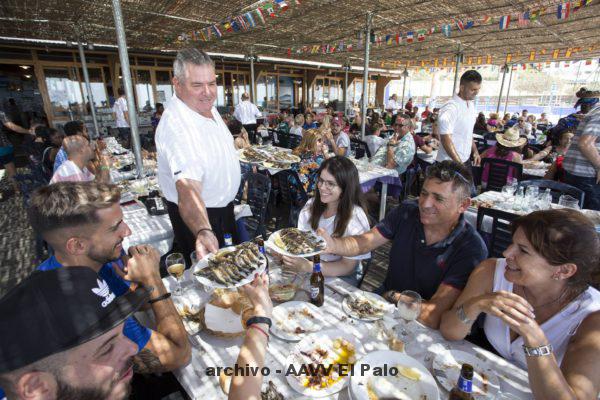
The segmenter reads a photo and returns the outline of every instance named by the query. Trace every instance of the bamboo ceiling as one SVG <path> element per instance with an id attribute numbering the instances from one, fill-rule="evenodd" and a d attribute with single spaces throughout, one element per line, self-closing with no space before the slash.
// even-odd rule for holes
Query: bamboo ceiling
<path id="1" fill-rule="evenodd" d="M 357 47 L 358 33 L 365 28 L 367 11 L 373 13 L 373 31 L 384 43 L 371 45 L 370 66 L 395 69 L 407 64 L 433 66 L 434 60 L 441 66 L 444 58 L 450 63 L 459 46 L 464 49 L 464 61 L 473 63 L 504 65 L 508 53 L 513 63 L 521 63 L 600 58 L 600 0 L 594 0 L 565 19 L 557 19 L 557 1 L 472 0 L 468 1 L 426 0 L 285 0 L 290 7 L 284 11 L 273 1 L 275 19 L 265 15 L 265 24 L 256 21 L 256 26 L 237 32 L 226 32 L 222 25 L 230 18 L 247 13 L 268 3 L 264 1 L 223 0 L 121 0 L 128 47 L 142 50 L 171 50 L 193 45 L 215 52 L 249 54 L 252 48 L 256 55 L 269 56 L 362 66 L 364 50 Z M 60 40 L 77 40 L 78 34 L 84 41 L 103 44 L 116 44 L 116 38 L 111 1 L 63 0 L 3 0 L 0 5 L 0 36 L 35 39 Z M 224 35 L 219 39 L 214 33 L 209 40 L 180 41 L 181 34 L 209 29 L 216 23 Z M 354 44 L 352 50 L 322 54 L 321 46 L 315 55 L 305 49 L 341 42 Z M 518 27 L 517 14 L 542 8 L 546 11 L 526 27 Z M 500 31 L 498 21 L 502 15 L 511 15 L 512 20 L 508 29 Z M 404 37 L 400 44 L 386 44 L 385 37 L 399 33 Z M 434 34 L 426 34 L 424 42 L 417 42 L 417 31 L 436 27 Z M 475 21 L 474 26 L 461 32 L 457 28 L 456 21 L 466 22 Z M 444 24 L 452 24 L 451 36 L 446 37 L 439 29 Z M 406 43 L 406 34 L 409 30 L 414 32 L 414 43 Z M 481 22 L 486 15 L 492 17 L 492 23 L 486 26 Z"/>

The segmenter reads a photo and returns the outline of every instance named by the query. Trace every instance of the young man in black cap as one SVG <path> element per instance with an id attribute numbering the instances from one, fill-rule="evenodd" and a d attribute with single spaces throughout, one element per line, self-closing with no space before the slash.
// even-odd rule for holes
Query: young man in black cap
<path id="1" fill-rule="evenodd" d="M 150 305 L 156 322 L 157 330 L 152 330 L 140 325 L 133 317 L 126 320 L 124 334 L 138 345 L 139 353 L 136 357 L 136 372 L 146 373 L 170 371 L 188 364 L 191 353 L 188 337 L 179 315 L 163 284 L 159 271 L 159 254 L 152 246 L 142 245 L 129 248 L 130 257 L 123 263 L 120 259 L 123 239 L 132 233 L 124 222 L 120 202 L 120 193 L 117 186 L 92 182 L 61 182 L 40 189 L 32 197 L 29 210 L 32 227 L 54 248 L 54 254 L 37 268 L 44 271 L 76 265 L 84 265 L 93 269 L 115 295 L 119 296 L 129 292 L 132 283 L 154 288 Z"/>
<path id="2" fill-rule="evenodd" d="M 9 399 L 84 399 L 88 400 L 103 399 L 121 400 L 128 397 L 130 381 L 133 374 L 133 357 L 137 351 L 136 345 L 123 335 L 123 322 L 151 297 L 144 287 L 117 297 L 91 268 L 74 266 L 45 272 L 35 272 L 0 299 L 0 314 L 3 320 L 0 326 L 0 383 Z"/>

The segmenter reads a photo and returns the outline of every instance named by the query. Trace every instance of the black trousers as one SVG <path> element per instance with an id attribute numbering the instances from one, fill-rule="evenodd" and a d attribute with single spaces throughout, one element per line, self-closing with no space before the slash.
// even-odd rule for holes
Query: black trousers
<path id="1" fill-rule="evenodd" d="M 243 125 L 243 126 L 248 133 L 249 139 L 251 143 L 256 144 L 257 144 L 256 134 L 257 134 L 256 130 L 257 128 L 257 124 L 255 123 L 253 124 L 247 124 Z"/>
<path id="2" fill-rule="evenodd" d="M 226 206 L 221 208 L 207 208 L 208 217 L 213 231 L 219 242 L 220 247 L 224 247 L 224 236 L 227 232 L 232 235 L 234 244 L 239 244 L 234 213 L 233 201 Z M 173 227 L 175 239 L 180 248 L 182 253 L 185 257 L 187 266 L 191 266 L 190 255 L 195 249 L 196 233 L 192 233 L 180 215 L 178 205 L 167 200 L 167 210 Z"/>

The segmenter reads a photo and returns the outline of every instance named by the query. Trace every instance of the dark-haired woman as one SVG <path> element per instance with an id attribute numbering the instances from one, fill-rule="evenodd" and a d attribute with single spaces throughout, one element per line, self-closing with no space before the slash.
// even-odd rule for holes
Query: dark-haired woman
<path id="1" fill-rule="evenodd" d="M 308 201 L 299 215 L 298 228 L 305 231 L 310 230 L 315 232 L 319 228 L 323 228 L 331 235 L 335 237 L 342 237 L 362 234 L 370 229 L 368 219 L 361 203 L 361 191 L 357 169 L 351 161 L 344 157 L 336 156 L 324 161 L 318 170 L 317 187 L 314 198 Z M 370 258 L 370 253 L 352 257 L 343 257 L 333 254 L 321 254 L 322 273 L 327 276 L 338 276 L 352 284 L 357 285 L 357 273 L 360 266 L 360 260 Z M 304 272 L 312 272 L 312 262 L 304 258 L 283 256 L 283 264 Z"/>
<path id="2" fill-rule="evenodd" d="M 505 259 L 486 259 L 474 270 L 465 288 L 452 309 L 443 314 L 440 330 L 446 339 L 461 340 L 470 332 L 473 321 L 481 314 L 485 314 L 484 331 L 488 340 L 500 355 L 528 371 L 529 381 L 534 397 L 538 399 L 597 399 L 600 389 L 600 292 L 590 286 L 597 271 L 600 258 L 600 240 L 591 221 L 576 210 L 563 209 L 535 212 L 517 219 L 512 224 L 513 242 L 504 253 Z"/>

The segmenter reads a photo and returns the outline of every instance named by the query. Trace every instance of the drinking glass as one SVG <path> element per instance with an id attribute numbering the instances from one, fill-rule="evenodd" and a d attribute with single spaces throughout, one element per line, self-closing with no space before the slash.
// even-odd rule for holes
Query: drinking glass
<path id="1" fill-rule="evenodd" d="M 504 196 L 506 200 L 507 200 L 514 195 L 516 187 L 512 185 L 506 185 L 502 187 L 502 193 Z"/>
<path id="2" fill-rule="evenodd" d="M 181 280 L 184 274 L 186 265 L 184 256 L 180 253 L 173 253 L 166 257 L 165 263 L 167 268 L 167 272 L 176 280 L 177 284 L 176 289 L 175 287 L 174 295 L 178 296 L 182 294 Z"/>
<path id="3" fill-rule="evenodd" d="M 416 320 L 420 314 L 422 298 L 416 291 L 406 290 L 400 293 L 400 297 L 397 303 L 397 310 L 399 317 L 403 319 L 405 323 L 405 327 L 410 321 Z M 409 333 L 403 329 L 401 333 L 404 337 Z"/>
<path id="4" fill-rule="evenodd" d="M 558 204 L 562 206 L 579 210 L 580 208 L 578 199 L 575 198 L 569 195 L 564 194 L 560 196 Z"/>

